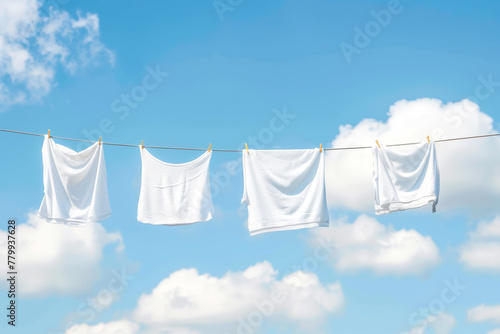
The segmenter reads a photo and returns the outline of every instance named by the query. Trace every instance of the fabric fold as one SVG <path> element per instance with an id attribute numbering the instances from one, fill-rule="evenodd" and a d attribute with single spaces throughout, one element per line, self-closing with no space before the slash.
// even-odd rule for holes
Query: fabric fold
<path id="1" fill-rule="evenodd" d="M 391 147 L 387 147 L 381 144 L 380 148 L 376 145 L 372 146 L 373 160 L 373 178 L 375 193 L 375 211 L 376 215 L 387 214 L 396 211 L 418 208 L 430 203 L 432 204 L 432 212 L 436 212 L 439 194 L 439 172 L 434 141 L 429 141 L 414 145 Z"/>
<path id="2" fill-rule="evenodd" d="M 324 172 L 324 152 L 320 152 L 318 148 L 307 150 L 256 150 L 242 151 L 243 159 L 244 189 L 242 203 L 246 203 L 248 207 L 248 227 L 251 235 L 267 232 L 289 230 L 329 225 L 329 218 L 326 199 Z"/>
<path id="3" fill-rule="evenodd" d="M 144 148 L 140 148 L 142 164 L 141 188 L 138 207 L 137 220 L 143 223 L 162 225 L 181 225 L 207 221 L 212 219 L 214 209 L 211 196 L 209 174 L 209 168 L 212 152 L 206 152 L 195 160 L 181 164 L 172 164 L 164 162 L 156 158 Z"/>
<path id="4" fill-rule="evenodd" d="M 108 197 L 107 178 L 103 147 L 97 143 L 82 151 L 76 152 L 64 146 L 55 143 L 54 140 L 45 135 L 44 143 L 42 148 L 44 195 L 38 214 L 42 218 L 48 222 L 55 223 L 61 223 L 69 225 L 84 225 L 89 222 L 102 221 L 112 215 Z"/>

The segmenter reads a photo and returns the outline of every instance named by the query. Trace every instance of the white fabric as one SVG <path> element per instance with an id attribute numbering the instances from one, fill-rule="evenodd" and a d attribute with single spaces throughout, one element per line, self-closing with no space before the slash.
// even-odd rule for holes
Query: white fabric
<path id="1" fill-rule="evenodd" d="M 80 152 L 76 152 L 64 146 L 57 144 L 46 136 L 42 147 L 44 195 L 38 215 L 45 220 L 52 223 L 64 223 L 70 225 L 84 225 L 88 222 L 93 222 L 103 220 L 109 217 L 111 213 L 108 196 L 106 169 L 103 150 L 103 146 L 96 143 L 90 147 Z"/>
<path id="2" fill-rule="evenodd" d="M 432 212 L 436 212 L 436 206 L 438 202 L 439 192 L 439 173 L 435 149 L 435 145 L 433 141 L 429 143 L 426 141 L 419 144 L 414 145 L 391 147 L 387 147 L 381 144 L 381 149 L 376 144 L 372 148 L 374 163 L 373 176 L 375 191 L 375 207 L 376 215 L 380 215 L 402 210 L 417 208 L 432 202 Z"/>
<path id="3" fill-rule="evenodd" d="M 151 224 L 178 225 L 209 221 L 212 217 L 214 210 L 210 191 L 209 166 L 212 153 L 208 151 L 193 161 L 180 164 L 170 164 L 157 159 L 144 148 L 140 148 L 142 163 L 142 177 L 137 219 L 141 222 Z"/>
<path id="4" fill-rule="evenodd" d="M 324 172 L 324 151 L 320 153 L 319 149 L 311 149 L 307 150 L 251 150 L 242 152 L 243 158 L 244 190 L 242 202 L 248 204 L 248 227 L 251 235 L 268 232 L 287 230 L 329 225 L 329 218 L 326 199 Z"/>

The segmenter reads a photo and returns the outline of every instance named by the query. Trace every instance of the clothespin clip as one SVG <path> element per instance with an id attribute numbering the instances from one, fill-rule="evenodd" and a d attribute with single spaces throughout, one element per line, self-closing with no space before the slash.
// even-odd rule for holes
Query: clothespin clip
<path id="1" fill-rule="evenodd" d="M 322 144 L 320 142 L 320 151 L 321 153 L 323 149 L 322 148 Z"/>
<path id="2" fill-rule="evenodd" d="M 429 145 L 430 143 L 430 139 L 428 135 L 427 138 Z"/>
<path id="3" fill-rule="evenodd" d="M 245 147 L 246 147 L 247 154 L 249 154 L 249 151 L 247 143 L 245 143 Z"/>
<path id="4" fill-rule="evenodd" d="M 381 148 L 379 143 L 377 139 L 376 142 L 379 148 Z"/>
<path id="5" fill-rule="evenodd" d="M 211 144 L 210 142 L 208 152 L 211 152 Z"/>
<path id="6" fill-rule="evenodd" d="M 141 149 L 144 149 L 143 140 L 141 140 Z"/>
<path id="7" fill-rule="evenodd" d="M 48 139 L 50 139 L 50 128 L 48 131 Z"/>
<path id="8" fill-rule="evenodd" d="M 101 144 L 101 137 L 99 137 L 99 147 Z"/>

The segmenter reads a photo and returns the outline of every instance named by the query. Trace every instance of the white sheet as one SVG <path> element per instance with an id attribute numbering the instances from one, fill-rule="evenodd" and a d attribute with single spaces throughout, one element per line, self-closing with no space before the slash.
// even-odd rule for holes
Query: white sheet
<path id="1" fill-rule="evenodd" d="M 103 150 L 103 146 L 96 143 L 90 147 L 80 152 L 76 152 L 64 146 L 57 144 L 46 135 L 44 141 L 42 150 L 43 168 L 44 196 L 38 213 L 41 218 L 52 223 L 62 223 L 70 225 L 84 225 L 89 222 L 101 221 L 109 217 L 111 213 L 108 196 L 106 169 Z"/>
<path id="2" fill-rule="evenodd" d="M 320 153 L 319 149 L 310 149 L 308 150 L 255 150 L 243 151 L 244 191 L 242 202 L 248 204 L 248 227 L 251 235 L 268 232 L 288 230 L 330 225 L 326 199 L 324 172 L 324 151 Z"/>
<path id="3" fill-rule="evenodd" d="M 212 152 L 206 152 L 195 160 L 181 164 L 173 164 L 164 162 L 151 155 L 145 148 L 141 148 L 142 170 L 141 186 L 137 217 L 138 221 L 149 224 L 176 225 L 188 224 L 207 221 L 211 219 L 214 212 L 210 189 L 209 168 Z"/>
<path id="4" fill-rule="evenodd" d="M 429 143 L 426 141 L 416 145 L 389 147 L 382 145 L 380 149 L 376 144 L 372 148 L 374 162 L 373 177 L 375 192 L 375 209 L 376 215 L 380 215 L 390 213 L 395 211 L 411 209 L 421 207 L 429 203 L 432 203 L 432 212 L 436 212 L 436 206 L 438 202 L 439 192 L 439 174 L 434 141 Z"/>

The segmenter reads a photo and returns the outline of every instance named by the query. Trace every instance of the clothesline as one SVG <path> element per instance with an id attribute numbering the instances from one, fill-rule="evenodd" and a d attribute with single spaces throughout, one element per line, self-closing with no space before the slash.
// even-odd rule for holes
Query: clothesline
<path id="1" fill-rule="evenodd" d="M 461 140 L 465 140 L 489 137 L 500 136 L 500 133 L 496 133 L 494 134 L 478 135 L 474 136 L 462 137 L 451 138 L 435 140 L 434 142 L 444 142 Z M 161 149 L 181 150 L 202 151 L 206 151 L 206 148 L 195 148 L 175 147 L 153 146 L 148 146 L 144 145 L 144 148 Z M 355 146 L 353 147 L 323 148 L 326 151 L 355 150 L 358 149 L 371 149 L 372 146 Z M 40 134 L 20 131 L 4 129 L 0 129 L 3 132 L 20 134 L 44 137 L 44 134 Z M 49 137 L 63 140 L 78 141 L 82 142 L 95 143 L 95 141 L 71 138 L 60 137 L 52 135 Z M 117 143 L 101 142 L 102 145 L 118 146 L 131 147 L 137 147 L 141 145 L 135 145 L 129 144 Z M 421 142 L 413 142 L 411 143 L 407 143 L 389 144 L 384 146 L 389 147 L 411 145 L 415 145 Z M 231 149 L 211 149 L 212 151 L 221 152 L 241 152 L 241 150 Z"/>
<path id="2" fill-rule="evenodd" d="M 322 144 L 319 149 L 285 150 L 254 150 L 249 154 L 243 150 L 216 150 L 224 152 L 238 152 L 242 154 L 243 188 L 242 203 L 246 203 L 248 208 L 248 228 L 251 235 L 268 232 L 291 230 L 329 225 L 330 220 L 327 206 L 325 176 L 325 155 L 321 153 Z M 14 130 L 0 129 L 3 132 L 44 137 L 42 149 L 44 197 L 37 215 L 50 223 L 62 223 L 70 225 L 81 225 L 106 219 L 112 214 L 108 196 L 107 177 L 103 145 L 110 145 L 140 148 L 144 146 L 116 143 L 103 143 L 100 137 L 98 143 L 93 141 L 51 136 L 50 129 L 46 135 Z M 211 191 L 209 166 L 212 155 L 211 144 L 208 149 L 152 146 L 145 146 L 150 148 L 204 151 L 202 155 L 194 160 L 183 164 L 173 164 L 162 161 L 145 149 L 140 149 L 142 165 L 137 220 L 143 223 L 158 225 L 183 225 L 212 220 L 214 212 Z M 381 145 L 375 140 L 379 149 L 373 149 L 373 183 L 375 190 L 375 214 L 379 215 L 399 211 L 418 208 L 432 203 L 432 212 L 436 211 L 439 196 L 440 180 L 434 141 L 427 137 L 427 142 Z M 92 147 L 80 152 L 75 152 L 65 146 L 57 144 L 52 138 L 93 143 Z M 500 133 L 437 140 L 441 142 L 500 136 Z M 330 148 L 324 150 L 370 149 L 374 146 L 357 146 L 359 147 Z M 389 146 L 413 145 L 408 151 L 390 147 Z"/>

